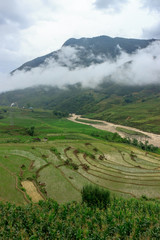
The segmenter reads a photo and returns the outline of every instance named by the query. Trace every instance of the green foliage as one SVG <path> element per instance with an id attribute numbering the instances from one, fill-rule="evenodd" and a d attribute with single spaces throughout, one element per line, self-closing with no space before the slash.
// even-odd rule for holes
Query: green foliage
<path id="1" fill-rule="evenodd" d="M 52 147 L 50 149 L 51 153 L 52 152 L 57 156 L 58 156 L 59 158 L 60 154 L 57 149 L 58 148 Z"/>
<path id="2" fill-rule="evenodd" d="M 157 133 L 160 133 L 160 128 L 159 124 L 160 120 L 160 114 L 159 116 L 160 108 L 159 104 L 160 98 L 160 84 L 154 85 L 153 84 L 142 86 L 130 86 L 117 84 L 108 80 L 100 84 L 96 89 L 82 88 L 80 84 L 76 84 L 71 86 L 66 87 L 66 89 L 61 89 L 50 87 L 49 89 L 47 86 L 9 92 L 0 95 L 0 105 L 9 105 L 11 101 L 10 99 L 15 99 L 22 108 L 29 101 L 34 108 L 38 107 L 52 110 L 52 119 L 53 119 L 53 109 L 57 115 L 55 118 L 58 118 L 58 112 L 65 113 L 65 112 L 70 113 L 84 114 L 90 118 L 99 119 L 124 125 L 138 128 L 145 131 Z M 7 114 L 2 111 L 4 117 Z"/>
<path id="3" fill-rule="evenodd" d="M 121 132 L 123 132 L 129 135 L 136 135 L 144 137 L 148 137 L 148 136 L 140 132 L 131 130 L 129 129 L 124 128 L 120 127 L 116 127 L 116 131 L 117 130 Z"/>
<path id="4" fill-rule="evenodd" d="M 84 186 L 81 193 L 82 193 L 82 202 L 86 202 L 89 207 L 97 207 L 101 209 L 104 208 L 106 209 L 110 203 L 110 192 L 107 190 L 105 190 L 96 186 L 88 185 L 86 186 Z"/>
<path id="5" fill-rule="evenodd" d="M 81 119 L 77 118 L 76 121 L 79 122 L 91 124 L 98 124 L 103 125 L 103 122 L 90 120 Z"/>
<path id="6" fill-rule="evenodd" d="M 55 110 L 53 112 L 53 116 L 57 118 L 62 118 L 70 116 L 69 115 L 67 112 L 63 112 Z"/>
<path id="7" fill-rule="evenodd" d="M 66 159 L 64 162 L 66 165 L 71 167 L 72 169 L 77 170 L 78 170 L 79 167 L 78 164 L 77 164 L 73 162 L 69 159 Z"/>
<path id="8" fill-rule="evenodd" d="M 132 140 L 128 138 L 123 138 L 117 133 L 106 132 L 104 135 L 102 131 L 101 133 L 99 132 L 92 132 L 91 135 L 92 136 L 97 138 L 104 139 L 110 142 L 123 143 L 129 144 L 140 148 L 143 150 L 156 153 L 159 153 L 159 148 L 151 144 L 148 144 L 148 141 L 145 141 L 145 143 L 141 143 L 143 142 L 136 140 L 138 139 L 134 139 Z"/>
<path id="9" fill-rule="evenodd" d="M 70 163 L 71 167 L 75 170 L 78 170 L 79 167 L 78 166 L 76 163 Z"/>
<path id="10" fill-rule="evenodd" d="M 25 128 L 26 133 L 31 136 L 34 136 L 35 131 L 35 127 L 34 126 L 30 126 L 32 127 Z"/>
<path id="11" fill-rule="evenodd" d="M 88 151 L 83 149 L 78 149 L 77 151 L 80 153 L 84 153 L 86 157 L 87 156 L 91 158 L 94 159 L 95 159 L 95 155 Z"/>
<path id="12" fill-rule="evenodd" d="M 94 207 L 90 208 L 85 203 L 81 204 L 76 203 L 76 202 L 60 205 L 53 200 L 41 201 L 37 205 L 31 204 L 24 206 L 18 206 L 8 203 L 5 204 L 0 201 L 0 238 L 5 240 L 10 239 L 69 239 L 75 239 L 79 240 L 86 239 L 100 240 L 109 239 L 118 239 L 125 240 L 132 239 L 139 240 L 151 239 L 160 240 L 160 203 L 157 201 L 151 201 L 132 199 L 128 200 L 114 197 L 106 209 L 101 209 Z"/>

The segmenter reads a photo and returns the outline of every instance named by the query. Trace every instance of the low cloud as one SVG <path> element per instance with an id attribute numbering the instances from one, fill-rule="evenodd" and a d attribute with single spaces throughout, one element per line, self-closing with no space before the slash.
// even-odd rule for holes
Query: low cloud
<path id="1" fill-rule="evenodd" d="M 129 85 L 139 84 L 140 85 L 145 84 L 156 83 L 160 83 L 160 41 L 156 41 L 144 49 L 140 49 L 134 53 L 135 54 L 130 55 L 122 51 L 118 58 L 115 61 L 107 59 L 102 63 L 98 64 L 92 64 L 88 67 L 75 67 L 75 64 L 72 69 L 71 55 L 73 56 L 72 60 L 79 62 L 77 55 L 77 49 L 73 49 L 63 48 L 63 52 L 60 53 L 60 63 L 52 59 L 48 59 L 46 66 L 42 66 L 35 68 L 30 71 L 16 71 L 13 76 L 0 73 L 0 92 L 37 86 L 38 85 L 45 85 L 63 87 L 68 84 L 74 84 L 79 82 L 85 87 L 95 87 L 105 79 L 108 78 L 112 79 L 113 81 Z M 102 59 L 101 55 L 98 57 Z"/>
<path id="2" fill-rule="evenodd" d="M 160 22 L 158 22 L 158 23 L 150 28 L 144 29 L 143 32 L 143 37 L 146 38 L 151 38 L 160 39 Z"/>
<path id="3" fill-rule="evenodd" d="M 115 11 L 116 12 L 121 10 L 124 5 L 129 1 L 127 0 L 120 0 L 122 1 L 116 0 L 111 0 L 113 1 L 107 0 L 96 0 L 94 4 L 97 9 L 102 9 Z"/>
<path id="4" fill-rule="evenodd" d="M 141 1 L 143 5 L 143 7 L 148 8 L 151 10 L 158 11 L 160 11 L 160 1 L 158 0 L 141 0 Z"/>
<path id="5" fill-rule="evenodd" d="M 130 57 L 130 61 L 118 68 L 116 70 L 112 75 L 112 79 L 115 81 L 125 84 L 138 85 L 148 84 L 152 84 L 157 83 L 155 84 L 160 84 L 160 41 L 157 41 L 152 44 L 146 48 L 138 51 Z"/>

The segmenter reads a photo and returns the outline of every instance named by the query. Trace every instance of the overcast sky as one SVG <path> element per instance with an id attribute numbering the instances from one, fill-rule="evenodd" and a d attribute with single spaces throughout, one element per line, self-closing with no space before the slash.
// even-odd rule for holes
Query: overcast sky
<path id="1" fill-rule="evenodd" d="M 63 43 L 69 38 L 92 37 L 102 35 L 107 35 L 112 37 L 143 38 L 160 38 L 160 0 L 79 0 L 0 0 L 0 73 L 7 73 L 18 67 L 25 62 L 39 56 L 44 55 L 60 48 Z"/>

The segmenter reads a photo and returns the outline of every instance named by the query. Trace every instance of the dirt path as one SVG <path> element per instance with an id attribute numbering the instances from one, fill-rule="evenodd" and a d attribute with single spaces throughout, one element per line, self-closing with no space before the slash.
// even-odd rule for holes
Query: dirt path
<path id="1" fill-rule="evenodd" d="M 34 182 L 28 181 L 23 181 L 21 182 L 22 186 L 26 189 L 27 194 L 31 197 L 33 202 L 35 203 L 39 201 L 39 200 L 43 200 L 42 196 L 40 194 L 37 190 L 34 184 L 32 183 Z"/>
<path id="2" fill-rule="evenodd" d="M 99 129 L 104 130 L 115 133 L 116 132 L 122 137 L 128 137 L 132 139 L 135 138 L 139 141 L 144 142 L 147 140 L 149 144 L 154 144 L 152 145 L 160 147 L 160 135 L 146 132 L 142 131 L 138 129 L 126 126 L 114 124 L 112 123 L 100 120 L 95 120 L 86 118 L 82 118 L 80 115 L 72 114 L 72 116 L 67 119 L 77 123 L 76 119 L 86 120 L 91 121 L 100 122 L 103 124 L 96 124 L 80 122 L 82 124 L 89 125 Z M 119 127 L 130 130 L 138 132 L 143 134 L 147 136 L 140 136 L 127 134 L 123 132 L 121 132 L 116 129 L 118 127 Z"/>

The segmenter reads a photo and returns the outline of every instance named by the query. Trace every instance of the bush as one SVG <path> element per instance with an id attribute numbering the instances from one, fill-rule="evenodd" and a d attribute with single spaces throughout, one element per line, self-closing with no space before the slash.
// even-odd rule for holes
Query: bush
<path id="1" fill-rule="evenodd" d="M 70 164 L 71 166 L 74 170 L 78 170 L 79 166 L 77 164 L 73 163 Z"/>
<path id="2" fill-rule="evenodd" d="M 52 152 L 58 157 L 60 156 L 60 154 L 56 148 L 55 147 L 51 147 L 50 150 Z"/>
<path id="3" fill-rule="evenodd" d="M 70 115 L 66 112 L 63 112 L 55 110 L 53 112 L 53 116 L 56 118 L 60 118 L 58 119 L 62 118 L 67 117 Z"/>
<path id="4" fill-rule="evenodd" d="M 25 131 L 28 135 L 33 136 L 34 136 L 35 131 L 35 127 L 33 126 L 29 128 L 25 128 Z"/>
<path id="5" fill-rule="evenodd" d="M 110 202 L 110 192 L 107 190 L 97 187 L 98 186 L 86 185 L 88 186 L 84 186 L 81 192 L 82 196 L 82 202 L 86 202 L 89 207 L 97 207 L 101 209 L 103 208 L 107 208 Z"/>

